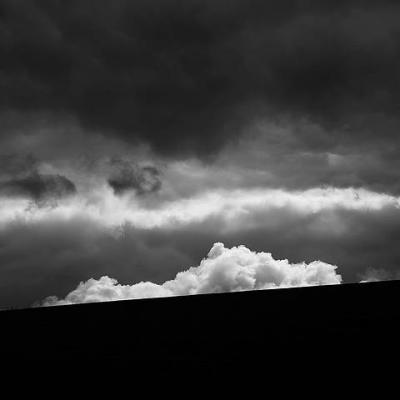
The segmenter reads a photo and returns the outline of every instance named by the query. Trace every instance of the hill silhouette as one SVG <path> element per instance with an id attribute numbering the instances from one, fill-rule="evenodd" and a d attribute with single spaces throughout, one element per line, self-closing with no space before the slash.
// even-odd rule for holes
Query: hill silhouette
<path id="1" fill-rule="evenodd" d="M 339 378 L 347 376 L 354 368 L 372 376 L 398 359 L 398 344 L 400 336 L 399 281 L 272 290 L 123 301 L 2 311 L 0 315 L 1 332 L 0 339 L 2 344 L 0 354 L 3 364 L 28 366 L 33 369 L 52 368 L 91 372 L 98 371 L 139 373 L 168 377 L 187 376 L 200 372 L 209 376 L 229 377 L 235 374 L 266 376 L 273 371 L 297 371 L 304 374 L 304 360 L 313 361 L 314 374 L 333 368 L 334 362 L 341 362 L 341 367 L 335 372 Z"/>

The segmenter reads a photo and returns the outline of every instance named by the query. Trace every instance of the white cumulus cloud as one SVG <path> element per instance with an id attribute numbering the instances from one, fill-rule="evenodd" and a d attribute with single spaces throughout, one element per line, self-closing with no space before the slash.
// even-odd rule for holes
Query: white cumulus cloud
<path id="1" fill-rule="evenodd" d="M 93 278 L 81 283 L 63 299 L 52 296 L 45 299 L 41 305 L 58 305 L 156 297 L 164 297 L 205 293 L 216 293 L 275 288 L 303 286 L 338 284 L 342 281 L 341 275 L 336 272 L 336 266 L 320 261 L 314 261 L 308 264 L 304 263 L 291 264 L 288 260 L 275 260 L 270 253 L 252 251 L 244 246 L 227 248 L 221 243 L 215 243 L 207 255 L 197 267 L 192 267 L 185 271 L 178 273 L 174 279 L 166 282 L 161 285 L 150 282 L 142 282 L 131 285 L 121 285 L 114 279 L 104 276 L 97 280 Z"/>

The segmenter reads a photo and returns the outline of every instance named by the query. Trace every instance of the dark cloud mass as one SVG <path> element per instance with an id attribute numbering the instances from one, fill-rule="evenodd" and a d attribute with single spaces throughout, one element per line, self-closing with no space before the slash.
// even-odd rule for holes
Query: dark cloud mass
<path id="1" fill-rule="evenodd" d="M 157 168 L 150 166 L 139 166 L 123 160 L 115 159 L 110 161 L 114 171 L 112 175 L 108 180 L 108 183 L 112 188 L 116 194 L 123 194 L 130 191 L 134 191 L 137 195 L 142 195 L 159 191 L 161 187 L 160 173 Z"/>
<path id="2" fill-rule="evenodd" d="M 39 173 L 38 168 L 39 162 L 31 155 L 19 155 L 9 154 L 0 156 L 0 196 L 8 197 L 25 198 L 31 199 L 39 203 L 55 200 L 70 196 L 76 193 L 76 188 L 73 182 L 64 176 L 57 174 L 45 174 Z"/>
<path id="3" fill-rule="evenodd" d="M 48 111 L 73 115 L 86 127 L 118 135 L 128 142 L 144 140 L 163 153 L 181 153 L 189 150 L 205 156 L 218 149 L 255 118 L 261 115 L 275 116 L 279 114 L 310 119 L 331 127 L 342 127 L 341 140 L 354 140 L 354 134 L 376 136 L 382 132 L 370 128 L 371 117 L 394 117 L 398 128 L 400 68 L 400 30 L 398 24 L 400 6 L 394 1 L 377 2 L 352 0 L 334 2 L 289 0 L 280 2 L 250 1 L 172 1 L 71 1 L 67 3 L 58 1 L 2 0 L 0 4 L 0 109 Z"/>
<path id="4" fill-rule="evenodd" d="M 1 182 L 0 185 L 0 195 L 3 195 L 13 197 L 24 197 L 31 198 L 36 201 L 40 201 L 50 199 L 62 198 L 76 193 L 76 189 L 74 184 L 70 180 L 63 176 L 59 175 L 43 175 L 36 173 L 34 173 L 23 178 Z"/>

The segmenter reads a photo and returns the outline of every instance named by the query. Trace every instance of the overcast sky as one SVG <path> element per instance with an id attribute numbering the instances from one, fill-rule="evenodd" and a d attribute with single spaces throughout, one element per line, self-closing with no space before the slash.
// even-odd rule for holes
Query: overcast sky
<path id="1" fill-rule="evenodd" d="M 239 290 L 389 279 L 400 277 L 400 131 L 400 6 L 397 1 L 339 0 L 334 2 L 295 0 L 276 1 L 246 0 L 70 0 L 0 0 L 0 307 L 10 307 Z"/>

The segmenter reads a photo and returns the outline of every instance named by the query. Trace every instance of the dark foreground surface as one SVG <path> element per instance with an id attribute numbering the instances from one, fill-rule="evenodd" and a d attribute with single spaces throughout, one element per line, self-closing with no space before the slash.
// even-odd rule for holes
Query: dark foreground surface
<path id="1" fill-rule="evenodd" d="M 0 312 L 1 340 L 0 355 L 3 367 L 18 374 L 22 371 L 38 372 L 46 376 L 49 371 L 71 374 L 77 376 L 81 373 L 107 375 L 124 372 L 137 379 L 143 376 L 155 381 L 160 377 L 178 379 L 195 376 L 204 379 L 212 377 L 234 380 L 244 376 L 273 382 L 275 376 L 301 375 L 311 382 L 318 376 L 325 378 L 328 386 L 332 380 L 350 380 L 364 386 L 378 379 L 391 379 L 392 373 L 398 375 L 400 336 L 400 281 L 375 283 L 194 296 L 175 298 L 140 300 L 7 311 Z"/>

